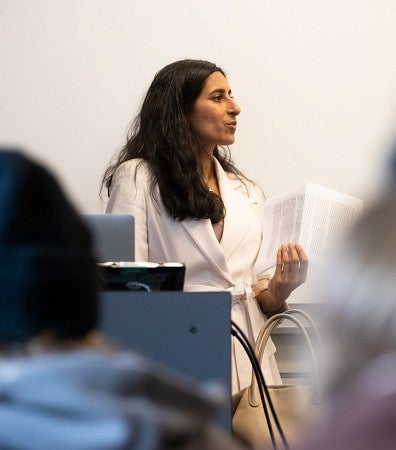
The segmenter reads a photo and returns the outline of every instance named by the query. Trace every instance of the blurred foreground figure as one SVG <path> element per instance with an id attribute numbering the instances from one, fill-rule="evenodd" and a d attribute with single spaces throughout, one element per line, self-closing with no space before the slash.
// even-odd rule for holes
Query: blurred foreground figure
<path id="1" fill-rule="evenodd" d="M 327 379 L 329 409 L 322 426 L 315 429 L 309 441 L 302 446 L 300 450 L 369 450 L 373 449 L 392 450 L 396 447 L 396 177 L 384 193 L 371 205 L 328 263 L 331 270 L 321 281 L 320 294 L 325 303 L 330 346 L 324 372 Z"/>
<path id="2" fill-rule="evenodd" d="M 78 214 L 66 199 L 57 182 L 47 170 L 17 151 L 0 150 L 0 433 L 0 449 L 58 450 L 171 449 L 236 448 L 229 438 L 213 425 L 212 419 L 224 397 L 220 386 L 193 382 L 133 352 L 118 352 L 94 332 L 98 322 L 98 301 L 95 257 L 92 252 L 91 238 Z"/>

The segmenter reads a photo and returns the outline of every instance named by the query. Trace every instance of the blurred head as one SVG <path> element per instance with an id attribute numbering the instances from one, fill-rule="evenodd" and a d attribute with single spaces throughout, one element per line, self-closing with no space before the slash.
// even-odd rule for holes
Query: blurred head
<path id="1" fill-rule="evenodd" d="M 321 295 L 327 309 L 331 341 L 333 346 L 328 363 L 329 379 L 330 385 L 335 385 L 356 372 L 371 361 L 388 353 L 396 351 L 396 184 L 393 184 L 381 197 L 371 204 L 326 265 L 320 288 Z"/>
<path id="2" fill-rule="evenodd" d="M 80 339 L 96 327 L 98 315 L 97 294 L 96 263 L 92 248 L 90 234 L 77 213 L 66 198 L 55 178 L 41 165 L 31 160 L 18 150 L 1 148 L 0 153 L 0 291 L 0 345 L 6 345 L 16 342 L 26 342 L 42 333 L 47 332 L 60 339 Z"/>

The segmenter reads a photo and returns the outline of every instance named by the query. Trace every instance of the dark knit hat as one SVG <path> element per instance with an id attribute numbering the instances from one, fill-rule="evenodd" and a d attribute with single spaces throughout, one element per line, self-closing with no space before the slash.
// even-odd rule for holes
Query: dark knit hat
<path id="1" fill-rule="evenodd" d="M 43 331 L 51 331 L 60 338 L 76 338 L 81 337 L 97 326 L 98 317 L 96 263 L 90 234 L 77 212 L 67 199 L 55 178 L 43 166 L 27 157 L 18 149 L 0 148 L 0 342 L 25 341 Z"/>

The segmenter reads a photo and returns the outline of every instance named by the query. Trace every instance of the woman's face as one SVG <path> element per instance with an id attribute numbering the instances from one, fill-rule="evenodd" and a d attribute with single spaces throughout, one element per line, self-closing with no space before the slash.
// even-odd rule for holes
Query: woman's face
<path id="1" fill-rule="evenodd" d="M 234 142 L 237 123 L 236 117 L 241 111 L 238 105 L 233 99 L 230 88 L 226 79 L 221 72 L 214 72 L 206 79 L 201 92 L 195 103 L 190 117 L 190 121 L 201 142 L 208 152 L 213 152 L 215 145 L 229 145 Z"/>

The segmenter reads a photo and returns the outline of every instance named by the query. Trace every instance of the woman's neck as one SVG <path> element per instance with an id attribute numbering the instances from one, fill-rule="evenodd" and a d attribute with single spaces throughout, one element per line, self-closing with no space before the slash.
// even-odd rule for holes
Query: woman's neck
<path id="1" fill-rule="evenodd" d="M 216 174 L 214 156 L 213 155 L 207 156 L 201 161 L 201 167 L 203 180 L 209 190 L 210 191 L 220 195 L 219 187 L 217 178 Z"/>
<path id="2" fill-rule="evenodd" d="M 201 164 L 202 176 L 205 182 L 210 181 L 216 180 L 216 173 L 215 169 L 214 156 L 212 155 L 205 155 L 205 157 L 201 160 Z"/>

